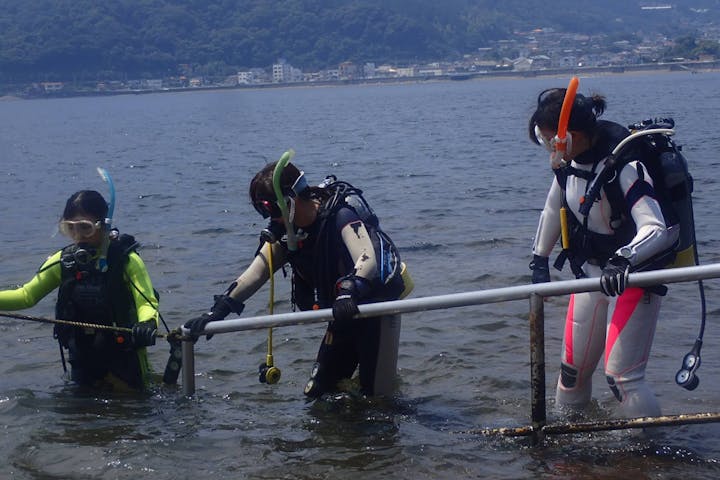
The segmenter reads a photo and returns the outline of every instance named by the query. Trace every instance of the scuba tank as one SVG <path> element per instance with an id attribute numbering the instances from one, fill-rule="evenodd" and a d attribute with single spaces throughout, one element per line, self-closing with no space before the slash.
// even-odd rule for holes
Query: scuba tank
<path id="1" fill-rule="evenodd" d="M 697 264 L 693 206 L 692 201 L 692 194 L 694 187 L 693 179 L 689 171 L 688 164 L 681 152 L 681 146 L 676 145 L 670 137 L 674 132 L 675 121 L 671 118 L 646 120 L 628 126 L 633 135 L 644 135 L 643 163 L 656 183 L 655 188 L 658 194 L 658 199 L 664 214 L 669 219 L 668 224 L 679 224 L 680 230 L 678 243 L 674 249 L 676 257 L 669 267 L 689 266 Z"/>

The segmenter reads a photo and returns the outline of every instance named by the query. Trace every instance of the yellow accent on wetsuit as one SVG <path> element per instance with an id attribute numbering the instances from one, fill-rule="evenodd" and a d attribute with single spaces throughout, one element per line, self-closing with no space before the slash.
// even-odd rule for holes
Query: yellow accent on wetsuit
<path id="1" fill-rule="evenodd" d="M 60 263 L 61 251 L 58 251 L 47 259 L 33 278 L 21 287 L 13 290 L 0 291 L 0 310 L 19 310 L 32 307 L 51 292 L 60 286 L 61 282 L 62 269 Z M 141 322 L 154 322 L 157 328 L 158 314 L 158 301 L 155 296 L 151 281 L 142 258 L 136 252 L 130 252 L 126 263 L 123 277 L 132 295 L 136 307 L 137 317 Z M 143 380 L 146 384 L 152 371 L 147 356 L 146 348 L 142 347 L 137 350 Z"/>

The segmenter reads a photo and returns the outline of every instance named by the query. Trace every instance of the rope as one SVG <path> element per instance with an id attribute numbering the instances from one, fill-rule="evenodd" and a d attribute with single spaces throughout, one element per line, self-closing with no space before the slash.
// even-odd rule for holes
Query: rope
<path id="1" fill-rule="evenodd" d="M 89 323 L 64 320 L 30 316 L 21 314 L 4 312 L 0 312 L 0 317 L 4 317 L 46 323 L 67 325 L 76 327 L 87 328 L 91 328 L 101 330 L 109 330 L 117 332 L 122 332 L 131 333 L 132 329 L 131 328 Z M 156 335 L 159 338 L 164 338 L 167 336 L 158 332 Z"/>

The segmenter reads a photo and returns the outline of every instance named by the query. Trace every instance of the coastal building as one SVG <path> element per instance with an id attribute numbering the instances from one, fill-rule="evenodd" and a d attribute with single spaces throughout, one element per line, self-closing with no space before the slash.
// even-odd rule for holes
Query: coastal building
<path id="1" fill-rule="evenodd" d="M 418 67 L 416 71 L 416 75 L 424 77 L 441 76 L 445 74 L 446 72 L 441 66 L 439 62 L 435 62 L 430 64 Z"/>
<path id="2" fill-rule="evenodd" d="M 520 57 L 512 61 L 513 70 L 518 71 L 529 71 L 533 66 L 533 59 L 524 57 Z"/>
<path id="3" fill-rule="evenodd" d="M 62 82 L 42 82 L 40 85 L 42 86 L 43 90 L 47 93 L 57 92 L 63 89 L 64 87 L 64 83 Z"/>
<path id="4" fill-rule="evenodd" d="M 359 70 L 357 66 L 352 62 L 346 61 L 348 62 L 343 62 L 338 66 L 338 70 L 339 78 L 344 79 L 351 79 L 359 77 Z"/>
<path id="5" fill-rule="evenodd" d="M 277 63 L 273 64 L 272 69 L 272 83 L 290 83 L 303 81 L 303 72 L 299 69 L 294 67 L 283 59 L 279 59 Z"/>
<path id="6" fill-rule="evenodd" d="M 242 72 L 237 72 L 237 83 L 242 85 L 243 84 L 250 84 L 255 83 L 255 76 L 253 72 L 251 71 L 240 71 Z"/>
<path id="7" fill-rule="evenodd" d="M 392 65 L 384 64 L 379 66 L 375 70 L 375 76 L 384 78 L 397 76 L 397 71 Z"/>
<path id="8" fill-rule="evenodd" d="M 396 70 L 396 76 L 401 77 L 412 77 L 416 76 L 416 67 L 414 66 L 410 66 L 408 67 L 398 67 Z"/>
<path id="9" fill-rule="evenodd" d="M 285 83 L 290 81 L 291 72 L 292 66 L 283 59 L 279 59 L 277 63 L 273 64 L 272 69 L 272 83 Z"/>
<path id="10" fill-rule="evenodd" d="M 140 83 L 140 88 L 148 90 L 158 90 L 162 89 L 163 85 L 163 79 L 143 79 Z"/>

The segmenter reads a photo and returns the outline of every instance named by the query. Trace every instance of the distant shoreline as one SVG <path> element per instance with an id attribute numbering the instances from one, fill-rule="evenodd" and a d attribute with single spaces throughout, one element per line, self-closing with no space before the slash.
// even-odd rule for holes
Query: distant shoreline
<path id="1" fill-rule="evenodd" d="M 11 95 L 0 96 L 0 101 L 21 100 L 128 95 L 138 95 L 160 93 L 172 93 L 227 90 L 255 90 L 273 88 L 300 88 L 357 85 L 420 83 L 438 81 L 464 81 L 480 79 L 558 77 L 573 75 L 617 75 L 631 73 L 658 73 L 677 72 L 696 73 L 720 71 L 720 61 L 686 62 L 599 67 L 584 67 L 518 71 L 514 70 L 493 70 L 478 72 L 457 73 L 433 76 L 393 77 L 334 80 L 311 82 L 219 85 L 154 89 L 110 90 L 103 91 L 91 90 L 66 90 L 26 96 Z"/>

